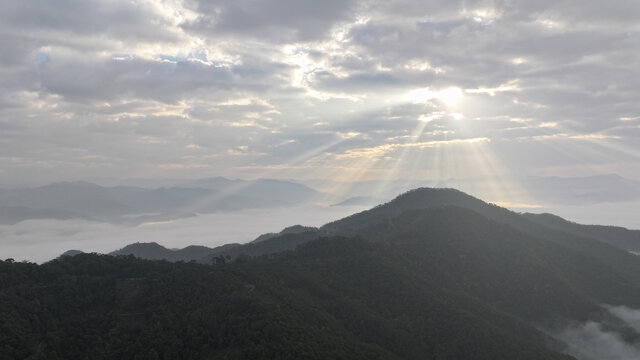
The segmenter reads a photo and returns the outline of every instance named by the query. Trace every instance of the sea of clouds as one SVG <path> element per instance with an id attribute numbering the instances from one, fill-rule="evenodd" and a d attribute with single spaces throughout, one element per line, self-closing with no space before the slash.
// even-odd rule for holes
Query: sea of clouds
<path id="1" fill-rule="evenodd" d="M 0 259 L 12 258 L 18 261 L 24 260 L 41 263 L 55 258 L 66 250 L 75 249 L 87 252 L 107 253 L 136 242 L 156 242 L 168 248 L 180 248 L 191 245 L 202 245 L 212 247 L 234 242 L 241 243 L 251 241 L 261 234 L 269 232 L 278 232 L 285 227 L 297 224 L 309 226 L 319 226 L 365 209 L 364 207 L 352 206 L 336 207 L 306 206 L 305 207 L 272 209 L 259 209 L 199 215 L 200 216 L 164 222 L 148 223 L 133 227 L 92 222 L 81 220 L 31 220 L 12 225 L 0 225 Z"/>

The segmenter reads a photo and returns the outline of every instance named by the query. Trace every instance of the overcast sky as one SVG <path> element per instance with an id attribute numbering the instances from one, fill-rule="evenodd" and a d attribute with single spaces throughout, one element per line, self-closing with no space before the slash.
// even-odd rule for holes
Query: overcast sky
<path id="1" fill-rule="evenodd" d="M 640 2 L 635 0 L 358 1 L 270 0 L 211 1 L 207 0 L 0 0 L 0 177 L 4 184 L 100 177 L 191 178 L 210 176 L 350 180 L 391 179 L 434 179 L 532 175 L 582 176 L 614 173 L 640 181 Z"/>

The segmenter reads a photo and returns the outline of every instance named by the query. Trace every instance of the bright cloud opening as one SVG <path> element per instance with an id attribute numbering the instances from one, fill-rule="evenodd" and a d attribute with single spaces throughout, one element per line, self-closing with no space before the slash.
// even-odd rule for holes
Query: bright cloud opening
<path id="1" fill-rule="evenodd" d="M 425 103 L 431 100 L 435 99 L 440 101 L 446 105 L 451 106 L 455 104 L 461 100 L 463 96 L 463 92 L 461 88 L 455 87 L 450 87 L 445 89 L 436 91 L 432 90 L 429 88 L 417 89 L 410 92 L 406 96 L 408 100 L 414 103 Z"/>

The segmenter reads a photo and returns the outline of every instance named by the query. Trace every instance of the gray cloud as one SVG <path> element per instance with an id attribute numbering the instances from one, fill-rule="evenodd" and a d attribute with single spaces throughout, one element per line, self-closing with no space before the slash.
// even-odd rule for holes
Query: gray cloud
<path id="1" fill-rule="evenodd" d="M 188 22 L 182 25 L 187 31 L 194 31 L 216 37 L 222 35 L 232 36 L 237 35 L 248 36 L 253 38 L 273 40 L 277 42 L 286 41 L 303 41 L 323 38 L 335 23 L 352 18 L 356 7 L 353 1 L 334 0 L 319 2 L 311 0 L 305 0 L 292 2 L 284 0 L 271 1 L 261 0 L 231 2 L 227 1 L 211 1 L 193 0 L 186 3 L 198 13 L 198 18 Z"/>
<path id="2" fill-rule="evenodd" d="M 84 62 L 64 59 L 58 64 L 54 58 L 46 68 L 39 70 L 39 78 L 43 91 L 62 96 L 66 99 L 77 102 L 98 101 L 112 101 L 116 99 L 152 99 L 167 103 L 173 103 L 193 96 L 206 97 L 213 93 L 233 93 L 239 91 L 267 91 L 279 83 L 275 80 L 281 71 L 286 70 L 286 66 L 273 63 L 248 63 L 239 65 L 219 66 L 215 64 L 206 64 L 196 61 L 181 61 L 175 62 L 139 59 L 135 58 L 120 60 L 110 58 Z"/>
<path id="3" fill-rule="evenodd" d="M 37 175 L 47 178 L 101 176 L 152 176 L 253 175 L 269 170 L 284 177 L 298 177 L 306 166 L 351 167 L 357 172 L 357 163 L 380 164 L 396 159 L 398 172 L 384 175 L 397 178 L 410 169 L 422 168 L 426 175 L 440 155 L 463 156 L 456 141 L 483 139 L 483 153 L 504 170 L 535 175 L 566 175 L 579 170 L 581 175 L 613 172 L 638 179 L 638 137 L 640 129 L 637 95 L 640 90 L 640 30 L 635 21 L 638 5 L 625 1 L 540 1 L 534 3 L 516 0 L 474 1 L 334 1 L 330 2 L 244 1 L 64 1 L 55 4 L 45 1 L 10 3 L 0 15 L 0 63 L 0 161 L 2 177 L 20 182 Z M 460 99 L 446 99 L 448 88 Z M 446 177 L 466 175 L 462 172 L 441 174 Z"/>
<path id="4" fill-rule="evenodd" d="M 15 29 L 27 29 L 26 33 L 35 37 L 46 37 L 45 32 L 66 32 L 78 36 L 82 36 L 107 33 L 121 40 L 147 40 L 155 42 L 159 40 L 178 40 L 167 28 L 171 25 L 159 12 L 160 4 L 142 1 L 102 0 L 83 1 L 75 0 L 61 0 L 54 3 L 44 0 L 37 0 L 25 2 L 9 2 L 3 5 L 3 11 L 0 17 L 4 30 Z M 57 42 L 73 41 L 73 39 L 58 38 Z M 53 39 L 55 34 L 50 34 L 48 39 Z"/>

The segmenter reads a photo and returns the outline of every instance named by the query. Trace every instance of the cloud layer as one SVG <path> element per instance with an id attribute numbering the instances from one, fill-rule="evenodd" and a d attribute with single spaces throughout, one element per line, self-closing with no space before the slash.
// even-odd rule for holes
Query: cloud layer
<path id="1" fill-rule="evenodd" d="M 6 3 L 0 17 L 0 176 L 5 184 L 93 177 L 196 177 L 214 175 L 249 177 L 328 178 L 346 180 L 408 178 L 437 180 L 475 176 L 544 175 L 589 175 L 614 172 L 637 180 L 640 172 L 640 111 L 636 96 L 640 91 L 640 4 L 628 1 L 471 1 L 260 1 L 143 0 L 129 1 L 38 1 Z"/>
<path id="2" fill-rule="evenodd" d="M 12 225 L 0 225 L 0 252 L 2 259 L 13 258 L 17 261 L 25 260 L 39 262 L 49 261 L 67 250 L 76 249 L 86 252 L 108 253 L 136 242 L 156 242 L 168 248 L 181 248 L 191 245 L 202 245 L 213 247 L 231 243 L 243 243 L 253 240 L 261 234 L 280 231 L 284 228 L 296 224 L 312 226 L 320 226 L 358 211 L 364 210 L 365 206 L 323 207 L 310 207 L 245 210 L 224 213 L 204 214 L 195 217 L 165 222 L 149 223 L 134 227 L 128 227 L 78 220 L 31 220 Z"/>
<path id="3" fill-rule="evenodd" d="M 583 360 L 597 360 L 601 359 L 622 360 L 631 360 L 640 358 L 640 344 L 625 339 L 625 336 L 618 331 L 598 322 L 590 321 L 585 323 L 572 325 L 555 334 L 556 337 L 568 345 L 567 353 Z M 605 306 L 610 313 L 624 324 L 637 332 L 640 331 L 640 311 L 623 306 Z"/>

